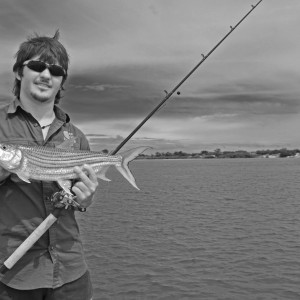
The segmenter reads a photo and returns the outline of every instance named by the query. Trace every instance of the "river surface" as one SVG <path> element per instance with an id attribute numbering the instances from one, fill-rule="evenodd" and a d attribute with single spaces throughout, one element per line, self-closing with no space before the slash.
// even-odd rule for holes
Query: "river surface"
<path id="1" fill-rule="evenodd" d="M 94 300 L 107 299 L 161 299 L 254 300 L 277 300 L 300 299 L 300 159 L 285 159 L 245 159 L 139 160 L 132 163 L 131 167 L 141 191 L 136 191 L 117 171 L 111 170 L 107 174 L 113 181 L 109 183 L 101 181 L 95 202 L 86 213 L 78 214 L 87 260 L 92 276 L 94 288 Z"/>

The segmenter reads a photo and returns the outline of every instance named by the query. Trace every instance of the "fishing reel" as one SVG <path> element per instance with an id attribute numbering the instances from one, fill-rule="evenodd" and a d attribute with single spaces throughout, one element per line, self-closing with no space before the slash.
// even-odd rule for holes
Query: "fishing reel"
<path id="1" fill-rule="evenodd" d="M 75 201 L 76 196 L 75 196 L 72 194 L 68 193 L 63 190 L 56 192 L 52 195 L 50 200 L 55 208 L 61 208 L 77 210 L 81 212 L 85 212 L 87 208 L 81 207 L 79 203 Z"/>

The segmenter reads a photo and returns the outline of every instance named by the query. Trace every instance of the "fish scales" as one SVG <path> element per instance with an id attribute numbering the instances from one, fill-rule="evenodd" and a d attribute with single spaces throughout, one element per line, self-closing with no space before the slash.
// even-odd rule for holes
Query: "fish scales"
<path id="1" fill-rule="evenodd" d="M 111 160 L 103 158 L 100 158 L 96 156 L 91 156 L 87 157 L 81 156 L 75 156 L 71 158 L 62 156 L 55 156 L 55 157 L 50 159 L 50 158 L 43 156 L 38 156 L 29 154 L 27 155 L 26 153 L 26 157 L 31 160 L 34 161 L 41 163 L 42 165 L 47 164 L 51 165 L 52 164 L 56 165 L 59 164 L 63 164 L 70 163 L 68 164 L 77 163 L 78 165 L 78 162 L 83 163 L 92 163 L 96 161 L 102 160 L 115 161 L 120 161 L 118 160 Z"/>
<path id="2" fill-rule="evenodd" d="M 71 160 L 91 159 L 95 159 L 95 157 L 98 159 L 102 158 L 106 160 L 114 160 L 117 158 L 112 159 L 109 157 L 101 156 L 97 153 L 87 153 L 73 152 L 67 153 L 59 152 L 39 153 L 27 151 L 25 151 L 25 152 L 27 156 L 31 156 L 32 158 L 41 159 L 39 160 L 46 159 L 52 161 L 54 161 L 58 159 L 62 161 L 64 160 L 73 161 Z"/>
<path id="3" fill-rule="evenodd" d="M 74 166 L 81 166 L 89 163 L 96 173 L 104 166 L 112 164 L 116 164 L 120 165 L 121 161 L 121 156 L 111 156 L 103 155 L 100 153 L 90 151 L 72 150 L 71 151 L 62 149 L 39 147 L 28 147 L 22 150 L 26 159 L 26 170 L 31 174 L 31 178 L 36 179 L 54 180 L 57 179 L 73 179 L 77 177 L 77 175 L 74 171 Z"/>
<path id="4" fill-rule="evenodd" d="M 73 165 L 74 163 L 78 165 L 78 163 L 82 164 L 87 163 L 93 163 L 101 161 L 117 162 L 122 161 L 120 157 L 113 159 L 102 157 L 100 157 L 96 155 L 87 157 L 81 156 L 67 157 L 59 156 L 55 156 L 55 159 L 48 159 L 47 157 L 43 156 L 39 156 L 28 154 L 26 152 L 25 156 L 28 159 L 33 163 L 35 162 L 40 164 L 43 165 Z"/>
<path id="5" fill-rule="evenodd" d="M 109 158 L 110 157 L 101 153 L 89 151 L 76 150 L 70 151 L 61 149 L 51 148 L 45 150 L 46 147 L 37 147 L 37 150 L 33 147 L 29 148 L 30 147 L 20 147 L 21 150 L 26 152 L 29 155 L 42 158 L 47 158 L 53 160 L 58 158 L 56 157 L 64 158 L 62 157 L 66 157 L 69 159 L 77 159 L 81 157 L 84 158 L 97 156 L 98 158 L 101 157 Z"/>
<path id="6" fill-rule="evenodd" d="M 74 167 L 56 168 L 48 169 L 50 168 L 35 168 L 35 166 L 29 166 L 29 171 L 32 175 L 31 177 L 34 179 L 41 180 L 54 181 L 60 179 L 61 180 L 73 179 L 77 178 L 77 175 L 73 170 Z M 96 173 L 104 166 L 106 165 L 110 165 L 105 162 L 101 162 L 103 163 L 96 164 L 92 166 L 92 167 Z"/>
<path id="7" fill-rule="evenodd" d="M 67 167 L 82 166 L 80 165 L 86 164 L 93 165 L 106 162 L 102 162 L 104 161 L 94 158 L 96 159 L 80 159 L 69 161 L 71 160 L 60 160 L 59 158 L 55 161 L 46 161 L 48 162 L 41 160 L 33 159 L 30 157 L 26 157 L 27 159 L 27 163 L 28 163 L 34 166 L 44 168 L 50 168 Z M 121 161 L 108 161 L 108 162 L 105 163 L 113 163 L 115 164 Z"/>
<path id="8" fill-rule="evenodd" d="M 27 161 L 26 163 L 26 167 L 30 173 L 43 174 L 49 174 L 47 175 L 56 174 L 61 174 L 74 173 L 73 169 L 74 169 L 75 166 L 79 166 L 82 164 L 77 161 L 77 163 L 60 165 L 51 165 L 35 164 L 37 163 L 31 161 Z M 95 171 L 98 171 L 101 167 L 110 165 L 113 163 L 109 162 L 94 162 L 89 164 Z"/>
<path id="9" fill-rule="evenodd" d="M 81 166 L 85 164 L 91 165 L 93 169 L 98 170 L 100 166 L 101 167 L 105 165 L 116 164 L 120 165 L 121 161 L 105 161 L 97 159 L 97 157 L 91 160 L 92 159 L 84 159 L 78 160 L 78 159 L 73 161 L 65 160 L 61 161 L 59 159 L 55 162 L 50 163 L 46 161 L 38 161 L 34 159 L 31 158 L 33 157 L 25 157 L 28 159 L 26 160 L 27 168 L 35 172 L 39 171 L 40 174 L 44 173 L 46 174 L 50 174 L 54 172 L 55 174 L 60 173 L 74 173 L 73 168 L 76 166 Z M 56 171 L 59 170 L 59 172 Z"/>
<path id="10" fill-rule="evenodd" d="M 0 166 L 9 171 L 18 175 L 19 178 L 26 182 L 30 183 L 30 179 L 46 181 L 56 181 L 65 189 L 63 181 L 78 178 L 78 174 L 74 172 L 74 166 L 82 167 L 86 164 L 91 166 L 98 177 L 103 180 L 109 180 L 105 175 L 109 166 L 114 165 L 119 172 L 137 189 L 135 179 L 128 166 L 129 162 L 136 158 L 140 154 L 150 147 L 140 147 L 126 151 L 117 155 L 107 155 L 100 152 L 67 149 L 64 143 L 57 148 L 38 146 L 4 144 L 0 142 Z"/>
<path id="11" fill-rule="evenodd" d="M 60 150 L 61 151 L 38 151 L 38 148 L 34 151 L 30 151 L 24 149 L 25 156 L 29 161 L 29 163 L 37 166 L 44 167 L 73 167 L 79 165 L 87 164 L 91 164 L 91 165 L 100 163 L 104 160 L 110 162 L 121 162 L 121 157 L 119 156 L 112 157 L 112 156 L 109 157 L 105 155 L 101 155 L 96 152 L 92 152 L 80 151 L 80 150 L 72 152 Z"/>

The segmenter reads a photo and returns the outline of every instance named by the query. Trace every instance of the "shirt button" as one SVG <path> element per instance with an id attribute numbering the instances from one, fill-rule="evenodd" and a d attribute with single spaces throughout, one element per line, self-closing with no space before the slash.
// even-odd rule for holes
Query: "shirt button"
<path id="1" fill-rule="evenodd" d="M 50 246 L 49 248 L 51 252 L 52 251 L 54 250 L 54 246 Z"/>

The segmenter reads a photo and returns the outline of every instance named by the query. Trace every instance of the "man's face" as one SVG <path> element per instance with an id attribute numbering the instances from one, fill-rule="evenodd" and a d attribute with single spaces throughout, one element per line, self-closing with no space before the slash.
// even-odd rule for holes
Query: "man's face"
<path id="1" fill-rule="evenodd" d="M 47 68 L 41 72 L 37 72 L 32 70 L 25 65 L 23 69 L 23 75 L 19 78 L 21 81 L 20 99 L 22 100 L 22 97 L 33 100 L 41 102 L 51 102 L 55 100 L 55 97 L 59 90 L 60 89 L 63 78 L 62 76 L 53 76 L 50 72 L 48 68 Z M 30 60 L 39 60 L 38 56 L 31 58 Z M 26 64 L 27 61 L 23 63 Z"/>

